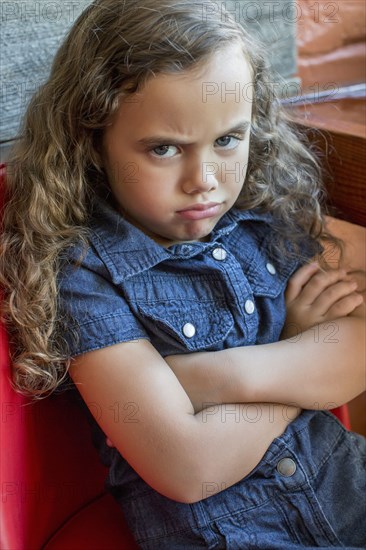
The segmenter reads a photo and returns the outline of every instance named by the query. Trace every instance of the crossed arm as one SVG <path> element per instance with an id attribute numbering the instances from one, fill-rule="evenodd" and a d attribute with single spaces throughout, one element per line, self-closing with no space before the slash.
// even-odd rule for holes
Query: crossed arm
<path id="1" fill-rule="evenodd" d="M 362 296 L 356 292 L 357 282 L 349 276 L 345 270 L 322 271 L 316 262 L 298 270 L 290 280 L 286 292 L 287 318 L 280 342 L 264 345 L 233 348 L 218 352 L 203 352 L 185 355 L 173 356 L 165 358 L 187 392 L 196 410 L 201 410 L 210 402 L 218 403 L 249 402 L 272 402 L 295 405 L 302 408 L 315 409 L 333 408 L 350 400 L 363 391 L 365 384 L 365 337 L 364 306 Z"/>
<path id="2" fill-rule="evenodd" d="M 364 330 L 363 309 L 348 277 L 343 273 L 334 274 L 335 279 L 328 279 L 316 267 L 309 266 L 296 274 L 289 286 L 286 298 L 288 303 L 288 329 L 292 330 L 299 325 L 301 339 L 292 342 L 288 339 L 272 344 L 207 353 L 172 356 L 164 360 L 147 340 L 124 343 L 88 353 L 74 360 L 70 373 L 84 399 L 93 412 L 97 402 L 99 414 L 97 420 L 106 434 L 130 464 L 149 485 L 169 498 L 183 502 L 194 502 L 206 497 L 205 488 L 213 483 L 221 490 L 239 481 L 257 465 L 271 443 L 299 413 L 300 407 L 314 408 L 314 402 L 320 408 L 330 401 L 338 405 L 364 390 Z M 323 324 L 334 318 L 338 328 L 337 343 L 327 343 L 321 335 L 330 336 Z M 247 402 L 260 404 L 260 414 L 254 423 L 248 416 Z M 309 324 L 314 322 L 314 314 L 318 320 L 319 337 L 315 339 Z M 136 409 L 133 422 L 125 412 L 131 405 Z M 207 402 L 216 403 L 215 410 L 203 408 Z M 291 406 L 282 405 L 296 402 Z"/>

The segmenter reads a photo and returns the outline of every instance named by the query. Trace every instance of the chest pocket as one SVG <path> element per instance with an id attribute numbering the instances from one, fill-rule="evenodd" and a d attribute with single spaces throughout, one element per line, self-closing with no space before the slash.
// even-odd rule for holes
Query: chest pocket
<path id="1" fill-rule="evenodd" d="M 144 326 L 148 333 L 154 346 L 164 355 L 190 351 L 222 349 L 222 343 L 233 327 L 234 320 L 225 297 L 225 289 L 222 281 L 197 275 L 180 277 L 179 286 L 177 290 L 177 280 L 168 276 L 163 277 L 158 283 L 155 279 L 150 285 L 146 280 L 134 283 L 134 302 L 130 301 L 140 321 Z"/>
<path id="2" fill-rule="evenodd" d="M 273 260 L 268 253 L 270 237 L 266 237 L 263 242 L 260 249 L 256 250 L 253 256 L 246 266 L 246 275 L 251 286 L 254 295 L 265 298 L 275 298 L 284 292 L 290 276 L 296 268 L 298 261 L 294 258 L 286 259 L 280 258 Z"/>

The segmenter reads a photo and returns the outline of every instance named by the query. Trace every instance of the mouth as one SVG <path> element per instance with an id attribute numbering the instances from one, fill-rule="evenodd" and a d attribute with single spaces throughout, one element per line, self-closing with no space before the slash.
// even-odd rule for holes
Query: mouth
<path id="1" fill-rule="evenodd" d="M 194 220 L 198 220 L 217 216 L 221 209 L 223 203 L 215 203 L 211 202 L 209 203 L 200 203 L 194 204 L 184 209 L 176 212 L 181 216 L 186 219 Z"/>

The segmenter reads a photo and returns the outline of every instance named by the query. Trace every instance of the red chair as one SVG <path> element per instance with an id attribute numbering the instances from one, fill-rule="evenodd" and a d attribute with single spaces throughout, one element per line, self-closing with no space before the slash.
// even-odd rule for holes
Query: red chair
<path id="1" fill-rule="evenodd" d="M 91 442 L 89 426 L 85 415 L 73 393 L 69 392 L 52 396 L 39 402 L 33 403 L 15 392 L 10 385 L 10 367 L 7 337 L 4 327 L 0 326 L 1 401 L 2 405 L 0 473 L 2 495 L 1 518 L 1 550 L 129 550 L 137 547 L 126 525 L 121 511 L 111 496 L 105 493 L 102 485 L 107 471 L 101 464 Z M 337 416 L 349 427 L 348 409 L 344 406 L 336 411 Z M 0 166 L 0 200 L 4 174 L 4 166 Z"/>
<path id="2" fill-rule="evenodd" d="M 136 545 L 125 523 L 122 512 L 111 496 L 105 493 L 102 485 L 107 471 L 101 464 L 90 438 L 90 427 L 75 395 L 69 392 L 34 403 L 14 392 L 9 381 L 10 368 L 5 327 L 0 327 L 1 398 L 2 406 L 0 475 L 2 494 L 1 519 L 1 550 L 96 550 L 137 549 Z"/>

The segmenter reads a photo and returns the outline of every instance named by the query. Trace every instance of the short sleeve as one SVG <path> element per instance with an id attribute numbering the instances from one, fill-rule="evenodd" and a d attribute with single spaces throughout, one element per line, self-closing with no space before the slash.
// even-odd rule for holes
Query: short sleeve
<path id="1" fill-rule="evenodd" d="M 71 258 L 63 265 L 58 280 L 60 323 L 70 356 L 74 357 L 90 351 L 99 349 L 123 342 L 139 339 L 150 339 L 141 323 L 136 319 L 123 295 L 123 289 L 115 285 L 111 280 L 108 271 L 91 247 L 80 263 Z"/>

